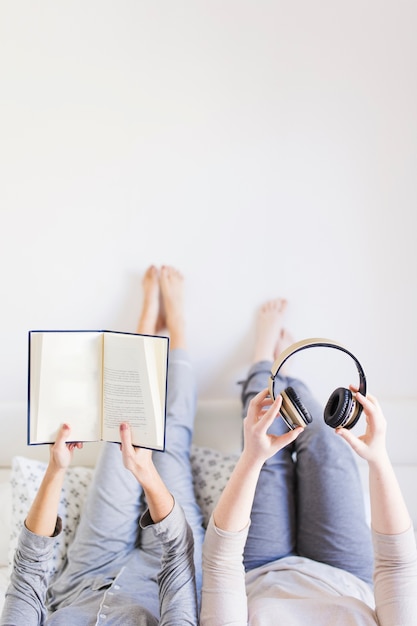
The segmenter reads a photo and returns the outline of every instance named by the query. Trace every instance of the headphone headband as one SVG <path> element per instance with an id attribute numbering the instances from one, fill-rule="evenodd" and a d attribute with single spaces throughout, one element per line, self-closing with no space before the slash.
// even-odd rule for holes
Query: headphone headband
<path id="1" fill-rule="evenodd" d="M 355 362 L 359 375 L 359 391 L 362 395 L 366 395 L 366 377 L 363 369 L 357 358 L 346 348 L 334 340 L 322 338 L 308 338 L 292 344 L 282 352 L 274 363 L 271 369 L 270 388 L 273 388 L 273 382 L 280 369 L 290 356 L 304 349 L 311 347 L 328 347 L 337 349 L 342 351 L 349 355 Z"/>

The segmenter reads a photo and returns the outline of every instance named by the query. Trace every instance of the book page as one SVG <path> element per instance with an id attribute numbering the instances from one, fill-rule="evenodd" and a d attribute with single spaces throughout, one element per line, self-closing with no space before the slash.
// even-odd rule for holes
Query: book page
<path id="1" fill-rule="evenodd" d="M 133 444 L 156 449 L 164 449 L 165 415 L 165 395 L 166 379 L 167 339 L 159 337 L 147 337 L 140 335 L 104 332 L 103 379 L 103 440 L 120 441 L 119 425 L 123 420 L 130 424 Z M 165 351 L 165 364 L 161 362 Z"/>
<path id="2" fill-rule="evenodd" d="M 148 365 L 148 375 L 152 398 L 154 405 L 154 410 L 156 414 L 160 413 L 165 416 L 166 400 L 167 359 L 168 343 L 164 338 L 144 337 L 144 343 L 146 358 Z M 155 426 L 158 440 L 163 440 L 164 434 L 164 422 L 156 421 Z"/>
<path id="3" fill-rule="evenodd" d="M 60 425 L 65 422 L 71 426 L 71 440 L 84 441 L 94 441 L 100 438 L 102 375 L 102 332 L 55 331 L 39 332 L 31 331 L 31 338 L 29 418 L 30 420 L 30 443 L 44 443 L 54 441 Z"/>

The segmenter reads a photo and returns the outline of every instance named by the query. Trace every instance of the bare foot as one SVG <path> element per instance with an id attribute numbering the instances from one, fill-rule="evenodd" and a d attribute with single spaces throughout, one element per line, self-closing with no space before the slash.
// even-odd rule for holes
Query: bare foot
<path id="1" fill-rule="evenodd" d="M 154 334 L 158 331 L 157 327 L 159 316 L 160 307 L 159 304 L 160 299 L 159 276 L 157 268 L 152 264 L 146 271 L 142 280 L 143 294 L 143 301 L 142 308 L 137 327 L 137 332 L 141 334 Z"/>
<path id="2" fill-rule="evenodd" d="M 283 321 L 284 315 L 287 305 L 287 300 L 279 298 L 263 303 L 258 315 L 256 334 L 256 340 L 254 354 L 254 362 L 266 360 L 271 361 L 275 360 L 277 355 L 282 351 L 282 344 L 284 340 L 284 330 Z"/>
<path id="3" fill-rule="evenodd" d="M 170 336 L 170 349 L 186 347 L 185 327 L 184 306 L 184 279 L 181 273 L 171 266 L 162 266 L 160 272 L 160 276 L 159 280 L 165 323 Z"/>

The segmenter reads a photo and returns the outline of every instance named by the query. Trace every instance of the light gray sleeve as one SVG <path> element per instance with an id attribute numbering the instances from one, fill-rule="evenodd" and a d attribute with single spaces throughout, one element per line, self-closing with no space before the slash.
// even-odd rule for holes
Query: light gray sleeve
<path id="1" fill-rule="evenodd" d="M 376 611 L 380 626 L 415 626 L 417 622 L 417 557 L 416 542 L 412 526 L 407 532 L 396 535 L 384 535 L 373 532 L 373 539 L 375 555 L 375 569 L 374 578 Z"/>
<path id="2" fill-rule="evenodd" d="M 216 528 L 212 515 L 207 529 L 203 549 L 203 574 L 202 603 L 200 619 L 200 626 L 217 626 L 222 623 L 237 626 L 247 626 L 248 616 L 247 601 L 245 579 L 245 572 L 243 564 L 243 552 L 246 541 L 249 525 L 240 532 L 229 532 Z"/>
<path id="3" fill-rule="evenodd" d="M 61 521 L 58 517 L 54 537 L 45 537 L 34 534 L 24 526 L 20 534 L 14 560 L 10 583 L 6 592 L 4 605 L 0 621 L 1 626 L 39 626 L 43 624 L 46 618 L 45 598 L 49 577 L 48 573 L 54 547 L 56 535 L 61 531 Z"/>
<path id="4" fill-rule="evenodd" d="M 141 519 L 141 526 L 145 532 L 152 532 L 162 544 L 161 568 L 158 576 L 160 611 L 160 626 L 196 626 L 198 622 L 198 609 L 194 560 L 194 544 L 192 531 L 186 520 L 183 509 L 176 501 L 173 508 L 167 517 L 160 522 L 153 524 L 148 511 L 144 513 Z"/>

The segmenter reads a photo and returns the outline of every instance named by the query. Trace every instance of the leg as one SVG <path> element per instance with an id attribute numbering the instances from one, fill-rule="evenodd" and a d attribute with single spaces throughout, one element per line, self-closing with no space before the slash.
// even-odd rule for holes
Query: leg
<path id="1" fill-rule="evenodd" d="M 186 339 L 183 300 L 183 276 L 172 267 L 163 266 L 160 273 L 160 285 L 162 300 L 162 323 L 166 325 L 170 338 L 170 350 L 168 380 L 166 436 L 167 445 L 165 452 L 153 452 L 153 460 L 163 480 L 184 510 L 187 519 L 193 531 L 195 546 L 195 560 L 198 591 L 201 584 L 201 557 L 204 534 L 202 513 L 195 499 L 190 462 L 190 451 L 196 407 L 196 385 L 193 370 L 186 351 Z M 142 543 L 142 547 L 147 550 L 153 549 L 151 542 L 155 541 L 149 533 L 149 543 Z"/>
<path id="2" fill-rule="evenodd" d="M 326 425 L 323 418 L 323 409 L 319 406 L 306 386 L 296 379 L 289 379 L 288 384 L 293 386 L 314 419 L 294 443 L 297 457 L 297 551 L 300 555 L 338 567 L 354 574 L 367 582 L 372 582 L 373 558 L 370 530 L 366 522 L 362 488 L 356 460 L 352 451 L 341 438 L 337 437 L 333 429 Z"/>
<path id="3" fill-rule="evenodd" d="M 252 362 L 253 364 L 246 380 L 243 384 L 242 395 L 243 417 L 247 412 L 249 402 L 256 394 L 267 386 L 268 378 L 271 373 L 272 362 L 278 357 L 281 352 L 293 342 L 292 337 L 284 327 L 283 324 L 284 315 L 287 307 L 287 300 L 279 298 L 265 303 L 261 308 L 258 315 L 256 330 L 256 336 L 254 352 Z M 280 370 L 283 377 L 286 371 L 286 364 Z"/>
<path id="4" fill-rule="evenodd" d="M 291 448 L 286 448 L 264 463 L 258 482 L 251 514 L 251 524 L 244 554 L 245 568 L 249 570 L 295 552 L 296 535 L 295 530 L 295 493 L 294 489 L 295 471 Z M 266 387 L 271 370 L 272 362 L 291 342 L 291 338 L 283 328 L 283 316 L 286 306 L 286 300 L 279 299 L 268 302 L 261 308 L 258 318 L 254 362 L 242 390 L 242 402 L 245 416 L 250 399 Z M 282 419 L 277 419 L 270 431 L 275 434 L 284 433 L 287 429 Z M 280 377 L 282 384 L 286 387 L 286 377 Z"/>

